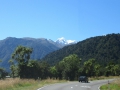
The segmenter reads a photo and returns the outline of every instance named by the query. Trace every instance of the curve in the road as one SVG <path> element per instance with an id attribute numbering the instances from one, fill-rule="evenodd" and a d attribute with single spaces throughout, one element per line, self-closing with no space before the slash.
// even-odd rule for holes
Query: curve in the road
<path id="1" fill-rule="evenodd" d="M 42 87 L 43 88 L 36 89 L 39 90 L 68 90 L 72 89 L 73 90 L 73 89 L 78 90 L 87 90 L 85 89 L 90 90 L 100 90 L 100 86 L 104 84 L 107 84 L 108 82 L 108 80 L 99 80 L 95 81 L 91 81 L 88 83 L 83 83 L 79 82 L 81 83 L 77 82 L 73 82 L 61 83 L 54 84 Z M 113 80 L 109 80 L 109 82 L 111 81 Z"/>

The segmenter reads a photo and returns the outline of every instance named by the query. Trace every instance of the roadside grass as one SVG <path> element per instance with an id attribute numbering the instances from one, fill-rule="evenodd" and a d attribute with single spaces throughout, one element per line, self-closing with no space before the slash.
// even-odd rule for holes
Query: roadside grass
<path id="1" fill-rule="evenodd" d="M 68 82 L 65 80 L 61 80 L 53 79 L 49 79 L 49 78 L 45 80 L 40 80 L 26 79 L 21 79 L 17 78 L 13 79 L 14 78 L 8 78 L 10 79 L 0 80 L 0 90 L 36 90 L 46 85 L 57 83 L 59 83 Z M 119 77 L 114 77 L 112 76 L 108 77 L 102 76 L 100 77 L 93 77 L 89 78 L 90 81 L 97 80 L 109 79 L 113 79 L 113 78 L 117 80 L 114 81 L 115 82 L 113 82 L 109 84 L 101 86 L 101 88 L 99 89 L 104 90 L 120 90 L 120 79 L 118 79 L 117 78 Z M 109 85 L 110 89 L 108 89 L 108 85 Z M 111 89 L 111 88 L 115 88 L 116 89 Z"/>
<path id="2" fill-rule="evenodd" d="M 66 80 L 58 80 L 52 79 L 40 80 L 36 80 L 36 81 L 32 79 L 20 79 L 18 78 L 14 79 L 10 78 L 12 79 L 0 80 L 0 90 L 36 90 L 41 87 L 46 85 L 51 84 L 57 83 L 66 82 Z"/>
<path id="3" fill-rule="evenodd" d="M 103 84 L 100 88 L 100 90 L 120 90 L 120 78 L 117 78 L 112 82 L 108 84 L 104 85 Z"/>
<path id="4" fill-rule="evenodd" d="M 89 81 L 99 80 L 110 79 L 115 79 L 120 77 L 117 76 L 110 76 L 108 77 L 102 76 L 98 77 L 89 77 Z"/>

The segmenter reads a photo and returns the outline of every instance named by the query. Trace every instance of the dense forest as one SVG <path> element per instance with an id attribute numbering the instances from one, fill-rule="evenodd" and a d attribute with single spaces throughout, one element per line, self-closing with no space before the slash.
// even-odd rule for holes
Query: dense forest
<path id="1" fill-rule="evenodd" d="M 47 61 L 49 64 L 54 65 L 60 61 L 65 57 L 71 54 L 75 54 L 79 56 L 82 60 L 82 64 L 83 63 L 87 60 L 91 58 L 93 58 L 97 60 L 101 65 L 106 66 L 108 62 L 120 63 L 120 34 L 108 34 L 108 35 L 93 37 L 87 39 L 79 42 L 78 43 L 73 45 L 67 46 L 59 50 L 53 52 L 49 54 L 42 59 L 42 61 Z"/>

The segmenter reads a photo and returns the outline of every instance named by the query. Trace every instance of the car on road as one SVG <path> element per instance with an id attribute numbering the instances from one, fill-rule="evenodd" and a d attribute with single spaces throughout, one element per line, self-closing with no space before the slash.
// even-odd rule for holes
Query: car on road
<path id="1" fill-rule="evenodd" d="M 88 77 L 86 76 L 80 76 L 79 78 L 79 82 L 83 82 L 83 81 L 87 83 L 88 83 Z"/>

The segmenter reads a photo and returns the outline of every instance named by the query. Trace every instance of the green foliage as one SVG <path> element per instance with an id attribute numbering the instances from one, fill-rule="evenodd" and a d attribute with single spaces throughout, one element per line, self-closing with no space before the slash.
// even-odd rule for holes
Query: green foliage
<path id="1" fill-rule="evenodd" d="M 120 67 L 117 63 L 116 66 L 115 64 L 113 68 L 114 74 L 115 75 L 120 75 Z"/>
<path id="2" fill-rule="evenodd" d="M 2 61 L 4 62 L 0 63 L 0 66 L 6 68 L 7 71 L 11 71 L 9 69 L 9 65 L 8 61 L 11 59 L 11 55 L 17 46 L 21 45 L 26 47 L 30 47 L 34 49 L 34 50 L 31 55 L 31 59 L 37 59 L 37 60 L 44 57 L 45 55 L 56 50 L 60 49 L 61 48 L 57 46 L 59 45 L 54 44 L 54 42 L 52 42 L 49 40 L 42 38 L 37 39 L 31 38 L 19 38 L 9 37 L 3 40 L 0 40 L 0 59 L 4 60 Z"/>
<path id="3" fill-rule="evenodd" d="M 10 65 L 11 75 L 13 78 L 17 76 L 18 76 L 18 66 L 16 65 L 15 64 L 13 60 L 9 60 Z"/>
<path id="4" fill-rule="evenodd" d="M 68 79 L 73 80 L 74 80 L 75 77 L 77 77 L 77 73 L 79 68 L 80 68 L 80 59 L 77 55 L 74 54 L 70 55 L 66 57 L 56 65 L 57 71 L 58 69 L 59 75 L 58 74 L 59 78 L 64 77 L 66 79 L 70 78 Z"/>
<path id="5" fill-rule="evenodd" d="M 112 63 L 114 62 L 109 62 L 107 66 L 105 67 L 106 71 L 105 74 L 106 76 L 113 75 L 119 75 L 120 73 L 120 65 L 116 64 Z"/>
<path id="6" fill-rule="evenodd" d="M 12 55 L 12 59 L 17 61 L 18 67 L 18 74 L 20 77 L 21 78 L 27 78 L 28 72 L 28 66 L 27 66 L 30 59 L 30 54 L 32 53 L 32 49 L 30 48 L 29 48 L 22 46 L 18 46 L 15 50 Z M 14 77 L 15 67 L 14 62 L 12 61 L 10 61 L 11 65 L 12 73 Z"/>
<path id="7" fill-rule="evenodd" d="M 39 62 L 39 68 L 37 73 L 39 74 L 39 78 L 44 79 L 48 78 L 50 75 L 49 76 L 50 72 L 49 71 L 50 67 L 48 63 L 43 61 L 41 62 Z"/>
<path id="8" fill-rule="evenodd" d="M 100 70 L 101 68 L 100 64 L 95 64 L 94 69 L 94 71 L 97 78 L 100 74 Z"/>
<path id="9" fill-rule="evenodd" d="M 64 63 L 64 61 L 60 61 L 60 62 L 55 65 L 55 66 L 57 70 L 59 79 L 62 79 L 63 78 L 63 74 L 62 74 L 65 66 Z"/>
<path id="10" fill-rule="evenodd" d="M 50 68 L 50 72 L 49 70 L 50 74 L 51 79 L 52 77 L 55 78 L 53 77 L 57 78 L 58 72 L 55 66 L 51 67 Z"/>
<path id="11" fill-rule="evenodd" d="M 29 62 L 28 62 L 26 71 L 27 73 L 26 74 L 27 78 L 32 78 L 37 79 L 38 77 L 38 73 L 39 65 L 37 61 L 35 60 L 29 60 Z"/>
<path id="12" fill-rule="evenodd" d="M 80 71 L 86 75 L 91 77 L 92 76 L 96 76 L 97 78 L 100 74 L 101 70 L 101 66 L 98 62 L 97 64 L 97 60 L 93 59 L 90 59 L 84 62 L 84 64 L 83 69 Z"/>
<path id="13" fill-rule="evenodd" d="M 5 69 L 1 67 L 0 68 L 0 79 L 4 79 L 7 73 L 6 71 L 5 73 Z M 3 61 L 1 60 L 0 60 L 1 63 Z"/>
<path id="14" fill-rule="evenodd" d="M 33 49 L 22 46 L 18 46 L 12 55 L 12 59 L 16 60 L 17 61 L 19 65 L 27 65 L 30 58 L 30 54 L 32 53 L 32 50 Z"/>
<path id="15" fill-rule="evenodd" d="M 4 79 L 6 75 L 5 70 L 2 68 L 0 68 L 0 79 Z"/>
<path id="16" fill-rule="evenodd" d="M 119 75 L 120 69 L 120 46 L 120 34 L 110 34 L 106 36 L 99 36 L 94 38 L 90 38 L 78 43 L 74 45 L 67 46 L 59 50 L 48 55 L 44 58 L 42 59 L 45 61 L 41 61 L 39 62 L 34 60 L 30 60 L 30 56 L 32 52 L 32 49 L 30 48 L 25 47 L 21 46 L 18 46 L 12 55 L 12 59 L 15 61 L 17 61 L 17 64 L 15 64 L 14 65 L 13 61 L 10 61 L 12 74 L 14 77 L 15 71 L 16 70 L 18 70 L 18 74 L 20 77 L 21 78 L 32 78 L 36 79 L 38 78 L 45 79 L 49 77 L 52 78 L 66 79 L 73 80 L 77 79 L 80 75 L 95 76 L 97 77 L 103 75 L 109 76 L 110 75 Z M 17 65 L 18 69 L 15 69 L 15 66 Z M 82 61 L 81 59 L 82 57 Z"/>
<path id="17" fill-rule="evenodd" d="M 84 62 L 84 69 L 83 69 L 87 75 L 91 76 L 95 75 L 93 74 L 94 72 L 95 59 L 89 59 L 89 60 Z"/>
<path id="18" fill-rule="evenodd" d="M 100 65 L 105 66 L 106 66 L 109 61 L 114 61 L 115 64 L 119 63 L 120 65 L 120 34 L 109 34 L 105 36 L 100 36 L 89 38 L 85 40 L 81 41 L 76 44 L 67 46 L 61 49 L 56 51 L 49 54 L 45 57 L 42 60 L 46 61 L 52 65 L 54 65 L 60 61 L 65 57 L 71 54 L 75 54 L 82 58 L 82 62 L 80 63 L 84 63 L 87 60 L 91 58 L 94 58 Z"/>
<path id="19" fill-rule="evenodd" d="M 48 63 L 44 62 L 39 62 L 35 60 L 30 60 L 30 56 L 32 52 L 32 49 L 27 47 L 22 46 L 18 46 L 15 50 L 12 55 L 12 60 L 9 60 L 9 62 L 11 65 L 10 67 L 12 76 L 15 77 L 17 73 L 18 77 L 19 75 L 21 79 L 28 78 L 32 78 L 37 79 L 39 78 L 44 79 L 48 77 L 50 72 L 49 72 L 50 70 L 49 69 L 50 67 Z"/>

